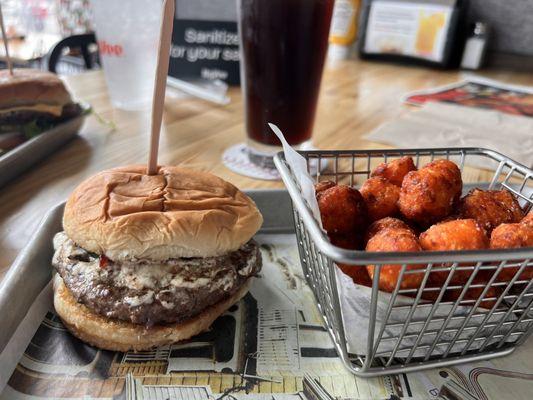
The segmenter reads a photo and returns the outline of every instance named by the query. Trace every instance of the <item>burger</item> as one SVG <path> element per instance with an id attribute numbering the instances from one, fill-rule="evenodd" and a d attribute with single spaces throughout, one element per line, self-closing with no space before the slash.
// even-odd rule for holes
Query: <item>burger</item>
<path id="1" fill-rule="evenodd" d="M 72 100 L 71 96 L 61 79 L 53 73 L 32 69 L 15 69 L 12 76 L 7 69 L 0 70 L 0 150 L 7 151 L 57 124 L 80 114 L 81 110 L 80 106 Z"/>
<path id="2" fill-rule="evenodd" d="M 116 351 L 138 351 L 185 340 L 208 329 L 214 320 L 246 294 L 254 277 L 260 271 L 262 263 L 258 245 L 252 238 L 262 224 L 262 217 L 253 201 L 233 185 L 211 174 L 177 167 L 159 167 L 157 175 L 146 175 L 146 166 L 128 166 L 101 172 L 81 183 L 66 201 L 63 218 L 63 230 L 54 237 L 54 254 L 52 263 L 57 273 L 54 278 L 54 307 L 69 331 L 80 339 L 99 348 Z"/>

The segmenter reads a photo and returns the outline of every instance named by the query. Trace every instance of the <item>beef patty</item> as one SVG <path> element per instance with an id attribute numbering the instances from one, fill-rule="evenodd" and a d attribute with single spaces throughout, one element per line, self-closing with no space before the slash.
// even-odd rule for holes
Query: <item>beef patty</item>
<path id="1" fill-rule="evenodd" d="M 260 271 L 262 263 L 259 248 L 253 239 L 235 251 L 219 257 L 170 259 L 163 263 L 144 260 L 116 263 L 79 247 L 62 232 L 56 235 L 54 239 L 55 252 L 52 263 L 75 298 L 94 312 L 106 317 L 118 319 L 148 326 L 159 324 L 179 323 L 198 314 L 206 308 L 228 297 L 237 291 L 246 280 Z"/>

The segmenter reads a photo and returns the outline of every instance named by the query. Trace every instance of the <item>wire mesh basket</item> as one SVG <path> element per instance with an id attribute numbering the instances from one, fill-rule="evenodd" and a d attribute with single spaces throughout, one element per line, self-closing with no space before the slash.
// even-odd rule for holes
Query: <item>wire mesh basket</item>
<path id="1" fill-rule="evenodd" d="M 423 369 L 485 359 L 509 354 L 533 332 L 533 281 L 523 276 L 533 274 L 533 248 L 434 252 L 381 253 L 342 249 L 331 244 L 301 194 L 301 190 L 283 154 L 279 153 L 274 160 L 293 202 L 294 220 L 302 268 L 336 348 L 345 365 L 356 375 L 368 377 Z M 461 170 L 465 192 L 470 188 L 497 189 L 506 188 L 514 194 L 526 212 L 533 207 L 533 171 L 526 167 L 494 151 L 476 148 L 437 148 L 430 149 L 333 151 L 307 151 L 299 153 L 307 160 L 307 167 L 316 182 L 329 180 L 357 187 L 366 179 L 377 164 L 405 156 L 412 156 L 417 167 L 435 159 L 444 158 L 455 162 Z M 374 264 L 374 274 L 369 292 L 368 327 L 364 340 L 366 351 L 353 352 L 349 345 L 351 332 L 345 329 L 339 278 L 335 262 L 359 268 Z M 379 280 L 382 266 L 393 264 L 401 268 L 395 289 L 390 293 L 379 292 Z M 421 285 L 415 289 L 402 289 L 401 282 L 410 274 L 422 274 Z M 431 272 L 447 272 L 445 283 L 437 287 L 428 281 Z M 467 272 L 467 280 L 458 284 L 451 278 L 460 271 Z M 420 269 L 406 268 L 415 263 Z M 482 282 L 475 277 L 487 276 Z"/>

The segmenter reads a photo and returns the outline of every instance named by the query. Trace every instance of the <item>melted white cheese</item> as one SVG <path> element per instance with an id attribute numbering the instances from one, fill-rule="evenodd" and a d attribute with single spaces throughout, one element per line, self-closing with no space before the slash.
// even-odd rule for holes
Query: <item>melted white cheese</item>
<path id="1" fill-rule="evenodd" d="M 140 296 L 125 296 L 124 298 L 124 302 L 132 307 L 136 307 L 141 305 L 144 304 L 151 304 L 153 301 L 154 296 L 154 292 L 152 291 L 147 291 L 144 295 Z"/>
<path id="2" fill-rule="evenodd" d="M 123 262 L 119 264 L 111 262 L 105 267 L 100 267 L 100 259 L 94 256 L 88 257 L 91 261 L 81 261 L 68 258 L 81 252 L 85 255 L 84 251 L 74 244 L 63 231 L 54 236 L 53 242 L 55 251 L 53 263 L 69 262 L 70 273 L 83 276 L 85 281 L 107 281 L 112 285 L 133 290 L 147 290 L 142 296 L 126 296 L 122 301 L 132 307 L 153 303 L 157 298 L 165 308 L 170 309 L 174 307 L 174 303 L 159 299 L 166 292 L 173 293 L 180 290 L 210 287 L 230 291 L 238 278 L 237 274 L 248 276 L 252 271 L 257 261 L 255 255 L 249 258 L 245 267 L 237 271 L 232 268 L 225 268 L 220 266 L 216 259 L 204 259 L 170 260 L 164 264 L 138 261 Z"/>

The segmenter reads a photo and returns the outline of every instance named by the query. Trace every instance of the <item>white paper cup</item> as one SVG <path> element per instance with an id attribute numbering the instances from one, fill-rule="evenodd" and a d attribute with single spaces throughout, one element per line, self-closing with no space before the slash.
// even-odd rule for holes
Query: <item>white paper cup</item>
<path id="1" fill-rule="evenodd" d="M 129 110 L 143 109 L 150 106 L 153 92 L 162 6 L 162 2 L 157 0 L 92 0 L 95 27 L 100 56 L 112 104 L 116 107 Z"/>

